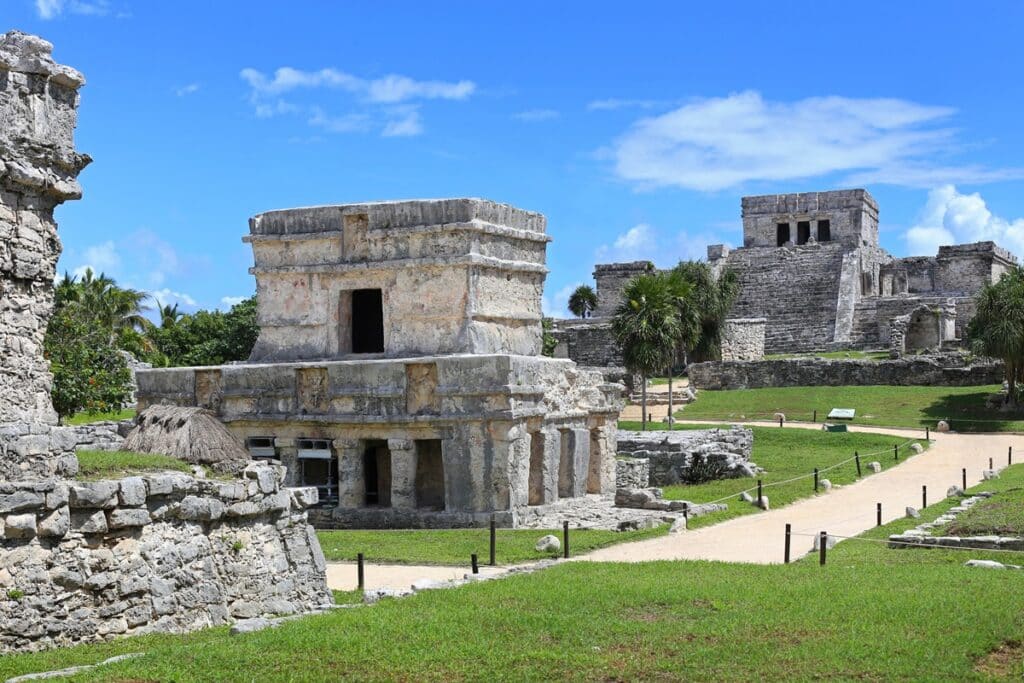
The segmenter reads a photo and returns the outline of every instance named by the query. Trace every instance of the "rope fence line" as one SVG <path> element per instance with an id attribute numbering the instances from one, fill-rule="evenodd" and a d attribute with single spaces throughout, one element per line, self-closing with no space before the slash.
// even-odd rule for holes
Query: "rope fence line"
<path id="1" fill-rule="evenodd" d="M 685 409 L 681 409 L 683 414 L 679 417 L 674 418 L 675 422 L 701 420 L 745 420 L 749 421 L 761 417 L 766 417 L 768 421 L 776 422 L 775 414 L 780 413 L 785 414 L 787 422 L 794 421 L 793 415 L 802 415 L 806 413 L 785 413 L 782 411 L 762 412 L 726 413 L 701 413 L 687 417 Z M 925 422 L 937 421 L 945 421 L 951 425 L 955 422 L 988 423 L 1024 422 L 1024 416 L 1018 419 L 1006 418 L 928 417 Z M 886 427 L 909 429 L 924 428 L 928 424 L 912 425 L 886 425 L 843 420 L 843 423 L 851 424 L 857 426 Z M 823 424 L 823 422 L 814 420 L 805 420 L 809 422 Z"/>
<path id="2" fill-rule="evenodd" d="M 911 541 L 898 541 L 878 539 L 872 539 L 855 536 L 844 536 L 825 532 L 826 538 L 832 538 L 844 540 L 852 540 L 870 543 L 889 545 L 902 545 L 914 547 L 960 550 L 968 550 L 976 552 L 1004 552 L 1009 553 L 1024 554 L 1024 550 L 1001 549 L 995 548 L 991 549 L 962 546 L 957 546 L 915 542 Z M 820 533 L 811 533 L 790 531 L 790 535 L 814 538 L 820 537 Z"/>
<path id="3" fill-rule="evenodd" d="M 893 452 L 888 449 L 876 451 L 863 454 L 859 454 L 824 468 L 818 468 L 818 474 L 831 470 L 854 461 L 858 459 Z M 711 505 L 720 503 L 737 497 L 745 493 L 750 493 L 758 488 L 756 485 L 712 501 L 689 501 L 696 505 Z M 762 483 L 761 487 L 762 491 L 766 488 L 781 486 L 805 479 L 813 478 L 816 474 L 812 472 L 808 474 L 795 476 L 789 479 L 775 482 Z M 919 441 L 919 439 L 911 439 L 895 445 L 898 448 L 905 448 L 910 444 Z"/>

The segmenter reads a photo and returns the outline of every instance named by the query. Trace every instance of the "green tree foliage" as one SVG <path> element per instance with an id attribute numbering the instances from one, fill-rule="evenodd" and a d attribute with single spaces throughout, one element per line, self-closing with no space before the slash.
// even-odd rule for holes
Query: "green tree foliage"
<path id="1" fill-rule="evenodd" d="M 255 295 L 235 305 L 227 312 L 201 310 L 193 314 L 179 314 L 175 311 L 164 310 L 160 327 L 153 326 L 149 334 L 162 358 L 159 364 L 170 366 L 193 366 L 214 365 L 247 359 L 258 335 L 256 300 Z"/>
<path id="2" fill-rule="evenodd" d="M 976 298 L 977 311 L 969 326 L 968 335 L 977 353 L 1002 359 L 1005 365 L 1005 378 L 1009 390 L 1005 399 L 1008 406 L 1017 406 L 1021 400 L 1021 391 L 1024 386 L 1024 267 L 1017 267 L 1002 276 L 999 281 L 984 288 Z"/>
<path id="3" fill-rule="evenodd" d="M 598 302 L 597 296 L 593 288 L 587 285 L 579 285 L 570 296 L 568 302 L 568 308 L 576 317 L 583 318 L 589 317 L 597 306 Z"/>
<path id="4" fill-rule="evenodd" d="M 118 410 L 126 404 L 131 392 L 131 375 L 125 359 L 116 346 L 109 330 L 80 307 L 67 305 L 57 308 L 49 323 L 44 344 L 45 354 L 49 361 L 54 380 L 51 394 L 53 403 L 58 415 L 66 417 L 81 411 L 97 413 Z"/>
<path id="5" fill-rule="evenodd" d="M 626 368 L 642 376 L 642 420 L 645 430 L 647 422 L 647 405 L 646 386 L 648 377 L 665 369 L 671 363 L 680 338 L 681 328 L 677 305 L 668 276 L 664 272 L 638 275 L 628 283 L 623 292 L 623 299 L 616 311 L 612 321 L 612 331 L 622 351 Z"/>
<path id="6" fill-rule="evenodd" d="M 721 327 L 739 291 L 739 283 L 735 273 L 725 269 L 716 277 L 707 263 L 699 261 L 682 261 L 671 272 L 672 278 L 690 285 L 692 292 L 687 305 L 681 308 L 681 315 L 686 319 L 682 349 L 688 357 L 707 360 L 720 358 Z M 693 335 L 695 322 L 699 328 L 699 334 Z"/>
<path id="7" fill-rule="evenodd" d="M 553 357 L 558 341 L 551 332 L 553 325 L 551 318 L 546 317 L 542 319 L 542 355 L 549 357 Z"/>

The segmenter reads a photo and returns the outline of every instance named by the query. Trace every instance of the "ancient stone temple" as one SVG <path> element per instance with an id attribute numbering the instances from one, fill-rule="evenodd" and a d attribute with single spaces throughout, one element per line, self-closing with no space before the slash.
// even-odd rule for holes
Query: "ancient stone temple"
<path id="1" fill-rule="evenodd" d="M 304 509 L 317 501 L 316 489 L 285 489 L 280 465 L 251 463 L 240 478 L 207 480 L 175 472 L 87 482 L 66 478 L 77 471 L 74 429 L 59 427 L 50 399 L 50 377 L 41 345 L 53 302 L 53 280 L 60 247 L 52 211 L 58 203 L 82 195 L 75 178 L 89 158 L 74 151 L 72 136 L 76 121 L 77 90 L 85 81 L 77 71 L 53 62 L 50 44 L 35 36 L 12 32 L 0 36 L 0 596 L 0 654 L 106 639 L 116 635 L 191 630 L 249 617 L 310 611 L 332 602 L 326 585 L 324 559 Z"/>
<path id="2" fill-rule="evenodd" d="M 739 249 L 714 244 L 707 247 L 708 262 L 716 272 L 726 267 L 738 275 L 742 288 L 723 328 L 723 360 L 755 360 L 764 354 L 852 349 L 890 349 L 894 355 L 958 344 L 974 312 L 974 298 L 985 285 L 995 281 L 1018 261 L 1013 254 L 991 242 L 939 247 L 937 256 L 895 258 L 879 245 L 878 205 L 865 189 L 744 197 L 741 201 L 744 241 Z M 655 269 L 649 262 L 596 265 L 594 274 L 599 304 L 591 320 L 556 320 L 557 354 L 587 365 L 610 366 L 622 363 L 610 331 L 609 320 L 629 278 Z"/>
<path id="3" fill-rule="evenodd" d="M 75 473 L 77 466 L 74 430 L 60 427 L 50 399 L 51 377 L 43 353 L 43 338 L 53 303 L 53 280 L 61 248 L 52 210 L 64 201 L 82 196 L 76 176 L 91 160 L 73 149 L 73 133 L 77 118 L 78 88 L 85 82 L 80 72 L 55 63 L 50 56 L 51 45 L 42 39 L 14 31 L 0 37 L 0 367 L 0 480 Z"/>
<path id="4" fill-rule="evenodd" d="M 541 300 L 548 238 L 544 216 L 477 198 L 325 206 L 268 212 L 252 218 L 247 240 L 253 247 L 261 333 L 248 363 L 214 367 L 139 371 L 139 408 L 158 402 L 209 407 L 248 447 L 254 458 L 278 459 L 288 467 L 290 483 L 319 487 L 322 505 L 313 519 L 323 526 L 405 527 L 486 525 L 492 517 L 506 527 L 588 494 L 614 494 L 615 434 L 620 388 L 568 361 L 541 357 Z"/>

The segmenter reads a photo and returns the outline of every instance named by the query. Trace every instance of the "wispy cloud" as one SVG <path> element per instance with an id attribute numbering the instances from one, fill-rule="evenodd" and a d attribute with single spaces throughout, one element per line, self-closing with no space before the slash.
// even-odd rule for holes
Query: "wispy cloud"
<path id="1" fill-rule="evenodd" d="M 220 299 L 221 307 L 229 309 L 234 306 L 239 304 L 247 299 L 249 297 L 241 296 L 225 296 Z"/>
<path id="2" fill-rule="evenodd" d="M 109 0 L 35 0 L 36 11 L 40 18 L 46 20 L 55 19 L 67 11 L 74 14 L 97 16 L 104 16 L 111 13 L 111 8 Z"/>
<path id="3" fill-rule="evenodd" d="M 572 317 L 568 309 L 568 300 L 572 293 L 578 287 L 584 283 L 576 282 L 567 285 L 561 288 L 552 294 L 542 296 L 542 311 L 545 316 L 555 318 L 567 318 Z"/>
<path id="4" fill-rule="evenodd" d="M 591 101 L 587 105 L 587 109 L 593 111 L 605 111 L 631 108 L 650 109 L 665 104 L 661 101 L 657 100 L 609 98 Z"/>
<path id="5" fill-rule="evenodd" d="M 258 117 L 267 118 L 283 115 L 303 115 L 309 125 L 334 133 L 350 133 L 376 131 L 384 137 L 411 137 L 425 132 L 420 105 L 427 100 L 463 101 L 476 91 L 476 84 L 468 80 L 453 81 L 419 80 L 397 74 L 371 79 L 362 78 L 334 68 L 306 71 L 282 66 L 269 74 L 250 68 L 243 69 L 239 75 L 250 87 L 249 98 Z M 301 102 L 294 99 L 302 91 L 313 93 L 322 90 L 340 92 L 349 99 L 342 103 L 349 111 L 342 113 L 331 113 L 325 101 Z"/>
<path id="6" fill-rule="evenodd" d="M 723 239 L 722 235 L 708 232 L 692 233 L 685 231 L 666 231 L 658 229 L 647 223 L 640 223 L 617 235 L 613 243 L 600 245 L 594 252 L 595 261 L 599 263 L 642 261 L 650 261 L 661 267 L 672 267 L 680 260 L 699 260 L 705 258 L 707 245 L 713 243 L 728 243 L 730 239 Z"/>
<path id="7" fill-rule="evenodd" d="M 989 169 L 936 162 L 956 143 L 954 130 L 945 124 L 956 111 L 949 107 L 925 105 L 901 99 L 860 99 L 840 97 L 816 97 L 793 102 L 766 102 L 758 92 L 748 91 L 720 98 L 702 99 L 657 116 L 639 119 L 607 150 L 617 175 L 643 189 L 671 186 L 702 191 L 718 191 L 752 181 L 785 181 L 845 173 L 840 182 L 854 184 L 873 182 L 916 186 L 946 182 L 978 182 L 1024 175 L 1021 169 Z"/>
<path id="8" fill-rule="evenodd" d="M 907 230 L 904 236 L 910 253 L 916 255 L 934 255 L 939 246 L 973 241 L 994 241 L 1019 255 L 1024 255 L 1024 218 L 1008 219 L 993 214 L 979 193 L 962 194 L 952 185 L 945 185 L 931 190 L 927 201 L 914 226 Z"/>
<path id="9" fill-rule="evenodd" d="M 200 83 L 191 83 L 184 86 L 180 87 L 175 90 L 175 94 L 179 97 L 187 96 L 195 93 L 200 90 Z"/>
<path id="10" fill-rule="evenodd" d="M 556 119 L 560 117 L 560 112 L 550 109 L 532 109 L 513 114 L 512 118 L 520 121 L 529 123 L 546 121 Z"/>

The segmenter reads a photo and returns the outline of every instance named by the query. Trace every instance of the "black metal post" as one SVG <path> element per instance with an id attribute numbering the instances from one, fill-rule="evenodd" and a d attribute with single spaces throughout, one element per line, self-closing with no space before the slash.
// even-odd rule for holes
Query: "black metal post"
<path id="1" fill-rule="evenodd" d="M 762 506 L 762 501 L 763 497 L 762 490 L 762 480 L 758 478 L 757 483 L 757 500 L 758 506 Z"/>
<path id="2" fill-rule="evenodd" d="M 898 460 L 898 445 L 894 444 L 893 450 L 894 454 L 894 460 Z"/>
<path id="3" fill-rule="evenodd" d="M 563 548 L 564 552 L 563 555 L 567 560 L 570 556 L 569 533 L 569 522 L 565 521 L 563 524 Z"/>
<path id="4" fill-rule="evenodd" d="M 478 556 L 474 552 L 471 556 L 471 566 L 473 574 L 479 574 Z"/>
<path id="5" fill-rule="evenodd" d="M 785 526 L 784 556 L 784 563 L 790 563 L 791 539 L 791 524 L 787 523 Z"/>
<path id="6" fill-rule="evenodd" d="M 1012 446 L 1008 446 L 1008 466 L 1013 464 L 1012 463 Z"/>
<path id="7" fill-rule="evenodd" d="M 927 508 L 928 504 L 927 503 L 927 486 L 922 484 L 922 509 Z"/>
<path id="8" fill-rule="evenodd" d="M 496 566 L 496 525 L 493 516 L 490 521 L 489 548 L 489 562 L 490 566 Z"/>
<path id="9" fill-rule="evenodd" d="M 816 408 L 813 412 L 812 422 L 815 422 L 816 424 L 816 417 L 817 413 Z"/>
<path id="10" fill-rule="evenodd" d="M 823 567 L 826 563 L 827 532 L 821 531 L 819 537 L 819 564 Z"/>
<path id="11" fill-rule="evenodd" d="M 876 526 L 882 526 L 882 504 L 880 503 L 876 503 Z"/>
<path id="12" fill-rule="evenodd" d="M 779 427 L 782 428 L 783 426 L 783 419 L 784 419 L 780 414 L 779 421 Z"/>
<path id="13" fill-rule="evenodd" d="M 993 463 L 993 459 L 991 456 L 989 459 L 989 468 L 990 470 L 994 469 Z"/>
<path id="14" fill-rule="evenodd" d="M 364 580 L 365 576 L 364 569 L 364 553 L 357 553 L 357 584 L 359 590 L 363 590 L 365 582 Z"/>
<path id="15" fill-rule="evenodd" d="M 857 471 L 857 477 L 861 479 L 862 473 L 861 464 L 858 452 L 855 452 L 855 459 Z"/>
<path id="16" fill-rule="evenodd" d="M 928 427 L 926 427 L 926 441 L 930 441 L 930 428 Z"/>
<path id="17" fill-rule="evenodd" d="M 689 503 L 684 501 L 682 510 L 685 524 L 686 524 L 688 528 L 689 509 Z"/>
<path id="18" fill-rule="evenodd" d="M 818 468 L 814 468 L 814 491 L 817 492 L 819 487 L 819 472 Z"/>
<path id="19" fill-rule="evenodd" d="M 962 468 L 962 489 L 965 493 L 966 491 L 967 485 L 966 468 Z"/>

